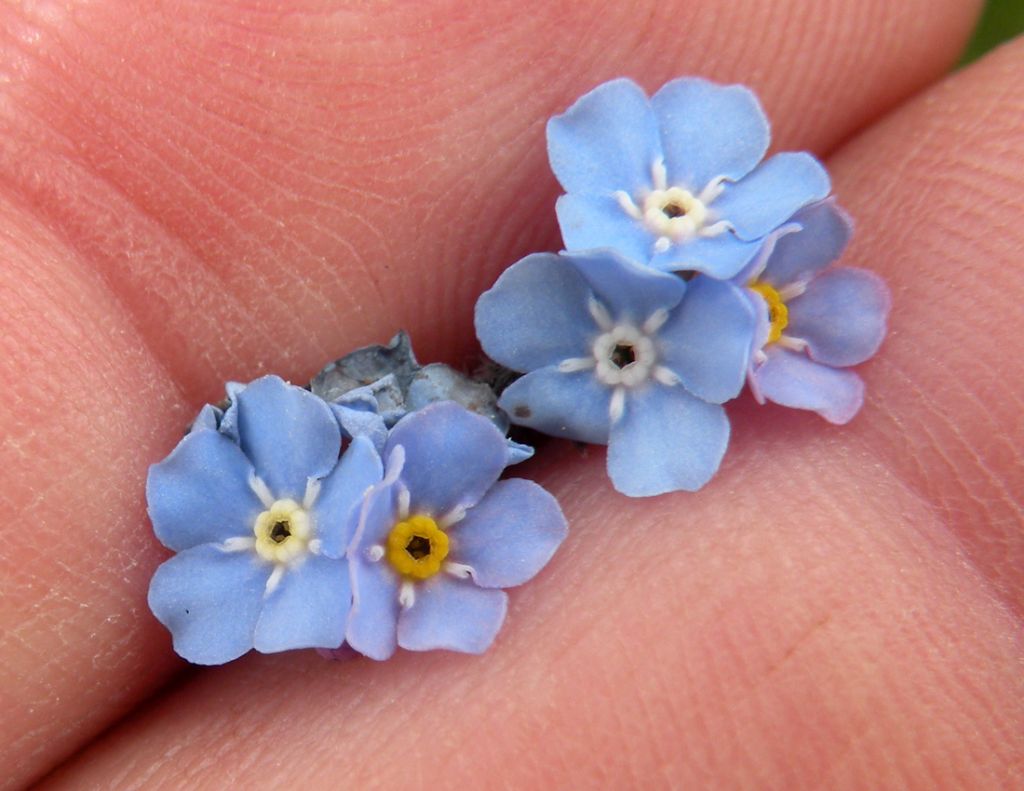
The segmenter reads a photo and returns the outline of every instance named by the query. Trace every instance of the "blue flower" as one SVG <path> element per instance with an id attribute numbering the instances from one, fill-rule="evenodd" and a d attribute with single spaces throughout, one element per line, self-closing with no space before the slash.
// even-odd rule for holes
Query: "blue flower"
<path id="1" fill-rule="evenodd" d="M 537 484 L 517 478 L 496 482 L 508 462 L 505 437 L 490 421 L 450 401 L 425 407 L 402 418 L 390 434 L 385 451 L 387 470 L 384 480 L 367 494 L 349 554 L 354 601 L 346 636 L 349 646 L 374 659 L 388 659 L 398 646 L 411 650 L 445 649 L 480 654 L 491 644 L 505 617 L 508 596 L 501 589 L 527 582 L 546 564 L 567 533 L 567 525 L 555 499 Z"/>
<path id="2" fill-rule="evenodd" d="M 354 530 L 363 494 L 383 477 L 381 460 L 369 438 L 355 437 L 339 462 L 342 434 L 328 405 L 312 394 L 270 375 L 233 391 L 231 433 L 225 432 L 214 411 L 205 408 L 192 430 L 166 459 L 150 468 L 147 486 L 148 507 L 155 533 L 163 544 L 178 553 L 158 568 L 150 585 L 149 604 L 156 617 L 172 632 L 176 652 L 193 663 L 218 665 L 253 649 L 266 653 L 305 647 L 337 648 L 343 641 L 351 600 L 347 561 L 342 557 Z"/>
<path id="3" fill-rule="evenodd" d="M 805 208 L 768 240 L 762 253 L 738 278 L 757 309 L 758 323 L 748 380 L 758 402 L 770 401 L 786 406 L 815 411 L 831 423 L 844 424 L 853 418 L 863 403 L 864 384 L 858 375 L 846 369 L 875 355 L 884 337 L 891 300 L 886 284 L 875 273 L 851 267 L 826 267 L 842 255 L 853 227 L 847 215 L 829 199 Z"/>
<path id="4" fill-rule="evenodd" d="M 557 202 L 557 213 L 566 249 L 579 250 L 610 247 L 627 257 L 663 271 L 693 270 L 718 278 L 731 278 L 755 256 L 765 236 L 780 226 L 801 207 L 829 195 L 830 179 L 821 164 L 807 153 L 779 153 L 762 162 L 770 138 L 768 122 L 754 94 L 740 85 L 720 86 L 695 77 L 672 80 L 649 99 L 638 85 L 624 78 L 602 84 L 578 100 L 567 112 L 550 120 L 547 127 L 549 156 L 553 171 L 566 192 Z"/>
<path id="5" fill-rule="evenodd" d="M 515 422 L 549 434 L 608 446 L 608 470 L 615 489 L 632 496 L 647 496 L 680 489 L 697 490 L 716 472 L 728 442 L 729 424 L 720 404 L 736 396 L 742 388 L 755 324 L 754 310 L 739 288 L 730 283 L 699 276 L 689 281 L 633 263 L 610 251 L 555 255 L 547 253 L 530 255 L 509 268 L 476 304 L 476 331 L 484 349 L 494 360 L 516 371 L 529 372 L 506 388 L 499 402 Z"/>

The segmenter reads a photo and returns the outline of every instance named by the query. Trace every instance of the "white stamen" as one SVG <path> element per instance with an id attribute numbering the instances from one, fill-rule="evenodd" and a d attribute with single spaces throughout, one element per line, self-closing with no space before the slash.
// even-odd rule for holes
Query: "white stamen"
<path id="1" fill-rule="evenodd" d="M 671 370 L 664 366 L 656 366 L 653 373 L 655 379 L 662 384 L 669 386 L 674 386 L 680 384 L 680 377 Z"/>
<path id="2" fill-rule="evenodd" d="M 617 423 L 622 417 L 624 413 L 625 403 L 625 388 L 620 386 L 614 389 L 610 400 L 609 409 L 609 416 L 612 424 Z"/>
<path id="3" fill-rule="evenodd" d="M 559 363 L 558 370 L 563 373 L 573 373 L 591 369 L 596 365 L 596 361 L 592 358 L 570 358 Z"/>
<path id="4" fill-rule="evenodd" d="M 283 564 L 277 564 L 274 568 L 270 576 L 267 581 L 264 594 L 264 597 L 271 595 L 278 587 L 285 572 L 286 568 Z"/>
<path id="5" fill-rule="evenodd" d="M 662 191 L 666 190 L 668 186 L 667 181 L 667 172 L 663 157 L 660 157 L 652 163 L 651 172 L 654 189 Z"/>
<path id="6" fill-rule="evenodd" d="M 804 352 L 807 348 L 808 344 L 806 340 L 783 334 L 777 341 L 778 345 L 789 350 L 800 353 Z"/>
<path id="7" fill-rule="evenodd" d="M 642 329 L 644 333 L 650 335 L 655 333 L 662 327 L 669 317 L 668 309 L 660 308 L 651 314 L 643 324 Z"/>
<path id="8" fill-rule="evenodd" d="M 461 506 L 457 506 L 437 520 L 436 524 L 443 530 L 446 530 L 466 517 L 466 509 Z"/>
<path id="9" fill-rule="evenodd" d="M 319 539 L 311 539 L 307 545 L 307 549 L 310 553 L 318 555 L 322 552 L 322 541 Z"/>
<path id="10" fill-rule="evenodd" d="M 399 489 L 397 496 L 397 501 L 398 515 L 400 520 L 404 520 L 408 518 L 410 510 L 410 491 L 404 486 Z"/>
<path id="11" fill-rule="evenodd" d="M 254 473 L 250 473 L 248 483 L 251 489 L 261 501 L 265 508 L 270 509 L 273 505 L 275 500 L 266 483 Z"/>
<path id="12" fill-rule="evenodd" d="M 721 194 L 724 189 L 724 182 L 727 180 L 725 176 L 719 176 L 712 179 L 697 196 L 700 201 L 706 205 L 714 201 Z"/>
<path id="13" fill-rule="evenodd" d="M 372 562 L 378 562 L 385 556 L 385 548 L 381 545 L 371 545 L 366 552 L 367 558 Z"/>
<path id="14" fill-rule="evenodd" d="M 660 236 L 655 242 L 653 246 L 654 253 L 662 253 L 668 250 L 671 245 L 671 240 L 666 236 Z"/>
<path id="15" fill-rule="evenodd" d="M 321 483 L 320 479 L 308 478 L 306 488 L 303 500 L 303 508 L 307 510 L 311 509 L 321 489 Z"/>
<path id="16" fill-rule="evenodd" d="M 412 582 L 406 581 L 402 583 L 399 592 L 399 604 L 405 609 L 410 609 L 415 603 L 416 596 L 415 593 L 415 588 Z"/>
<path id="17" fill-rule="evenodd" d="M 614 193 L 614 194 L 620 206 L 626 214 L 636 220 L 642 220 L 643 214 L 641 210 L 627 193 L 621 190 Z"/>
<path id="18" fill-rule="evenodd" d="M 588 309 L 595 322 L 602 331 L 607 332 L 615 326 L 614 322 L 605 306 L 592 296 L 588 302 Z"/>
<path id="19" fill-rule="evenodd" d="M 445 572 L 459 579 L 466 579 L 476 573 L 473 567 L 467 564 L 452 562 L 446 562 L 442 568 Z"/>
<path id="20" fill-rule="evenodd" d="M 227 552 L 237 552 L 255 549 L 256 539 L 253 537 L 233 537 L 225 540 L 220 546 L 221 550 Z"/>
<path id="21" fill-rule="evenodd" d="M 733 229 L 732 223 L 722 220 L 703 227 L 698 231 L 698 235 L 703 238 L 713 238 Z"/>
<path id="22" fill-rule="evenodd" d="M 780 288 L 777 292 L 780 299 L 783 303 L 800 296 L 807 290 L 808 281 L 798 281 Z"/>

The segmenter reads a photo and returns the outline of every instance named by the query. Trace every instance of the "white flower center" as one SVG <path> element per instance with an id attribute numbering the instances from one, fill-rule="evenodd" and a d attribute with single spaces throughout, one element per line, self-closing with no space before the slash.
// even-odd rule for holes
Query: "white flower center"
<path id="1" fill-rule="evenodd" d="M 309 550 L 309 544 L 312 537 L 312 530 L 309 512 L 293 499 L 280 499 L 273 502 L 270 507 L 259 514 L 254 523 L 253 530 L 255 537 L 255 551 L 265 560 L 280 564 L 287 564 L 306 554 Z"/>
<path id="2" fill-rule="evenodd" d="M 604 385 L 634 387 L 648 380 L 657 360 L 656 350 L 653 340 L 639 329 L 628 323 L 614 325 L 610 330 L 599 335 L 593 344 L 592 351 L 595 362 L 595 375 Z"/>
<path id="3" fill-rule="evenodd" d="M 637 200 L 624 191 L 617 191 L 615 195 L 622 210 L 632 218 L 642 223 L 646 229 L 656 237 L 654 252 L 665 252 L 671 245 L 684 243 L 698 237 L 708 238 L 717 236 L 732 228 L 726 220 L 718 220 L 709 206 L 722 192 L 724 179 L 720 176 L 713 179 L 696 195 L 683 186 L 670 186 L 667 182 L 667 175 L 663 159 L 658 159 L 651 166 L 653 188 L 637 196 Z"/>

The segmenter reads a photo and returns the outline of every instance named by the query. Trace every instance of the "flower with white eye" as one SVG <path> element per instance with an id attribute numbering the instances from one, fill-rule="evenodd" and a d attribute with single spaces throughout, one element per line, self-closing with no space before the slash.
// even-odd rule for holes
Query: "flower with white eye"
<path id="1" fill-rule="evenodd" d="M 514 422 L 553 435 L 608 446 L 608 472 L 616 489 L 631 496 L 648 496 L 676 490 L 694 490 L 703 486 L 717 470 L 728 443 L 729 425 L 721 404 L 737 395 L 742 388 L 755 324 L 754 311 L 739 287 L 700 275 L 689 281 L 634 263 L 607 249 L 592 252 L 530 255 L 507 269 L 476 305 L 476 329 L 483 348 L 496 362 L 526 374 L 507 387 L 498 401 Z"/>
<path id="2" fill-rule="evenodd" d="M 197 664 L 221 664 L 252 650 L 272 652 L 304 647 L 337 648 L 343 640 L 352 599 L 344 551 L 353 533 L 364 493 L 382 478 L 382 464 L 371 440 L 356 436 L 339 461 L 341 430 L 328 405 L 317 397 L 274 376 L 266 376 L 233 393 L 232 418 L 226 430 L 218 429 L 216 420 L 202 419 L 165 460 L 151 467 L 147 483 L 148 509 L 158 540 L 177 553 L 156 570 L 149 589 L 149 605 L 156 616 L 172 633 L 176 652 Z"/>
<path id="3" fill-rule="evenodd" d="M 383 480 L 365 495 L 357 531 L 348 552 L 354 602 L 345 637 L 350 647 L 379 661 L 390 657 L 399 645 L 408 650 L 444 649 L 479 654 L 491 644 L 504 621 L 508 596 L 502 589 L 523 584 L 543 568 L 567 534 L 567 524 L 555 498 L 535 483 L 519 479 L 497 480 L 509 461 L 505 438 L 492 422 L 449 401 L 432 404 L 402 418 L 390 433 L 384 453 L 388 466 Z"/>
<path id="4" fill-rule="evenodd" d="M 762 161 L 770 140 L 769 125 L 755 94 L 741 85 L 721 86 L 699 78 L 680 78 L 667 83 L 650 98 L 632 80 L 618 79 L 599 85 L 547 124 L 548 148 L 552 169 L 565 191 L 555 206 L 567 250 L 610 248 L 631 259 L 662 271 L 692 270 L 718 278 L 731 278 L 755 256 L 765 236 L 780 227 L 798 208 L 828 196 L 831 180 L 817 159 L 804 152 L 782 152 Z"/>
<path id="5" fill-rule="evenodd" d="M 853 267 L 829 267 L 843 253 L 853 229 L 849 217 L 830 199 L 805 208 L 769 239 L 759 257 L 736 277 L 757 310 L 758 326 L 755 332 L 748 379 L 753 394 L 760 403 L 770 401 L 789 407 L 815 411 L 831 423 L 844 424 L 853 418 L 863 404 L 864 386 L 859 376 L 847 368 L 865 361 L 876 353 L 885 335 L 891 300 L 887 286 L 876 273 Z"/>

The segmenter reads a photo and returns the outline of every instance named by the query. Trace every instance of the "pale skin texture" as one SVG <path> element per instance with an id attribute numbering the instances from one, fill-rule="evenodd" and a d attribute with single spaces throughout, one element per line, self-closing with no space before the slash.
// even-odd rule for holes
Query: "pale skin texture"
<path id="1" fill-rule="evenodd" d="M 962 74 L 943 78 L 970 30 L 978 4 L 951 0 L 737 0 L 726 5 L 667 0 L 607 4 L 512 0 L 328 3 L 205 2 L 127 4 L 100 0 L 0 6 L 0 368 L 0 503 L 5 516 L 0 564 L 0 785 L 13 788 L 49 774 L 46 788 L 398 787 L 577 788 L 1009 788 L 1024 782 L 1024 577 L 1022 368 L 1019 359 L 1024 253 L 1024 42 L 1013 43 Z M 506 627 L 484 659 L 440 653 L 328 664 L 311 653 L 247 657 L 221 669 L 186 670 L 144 604 L 149 575 L 167 555 L 152 536 L 144 511 L 144 471 L 171 449 L 200 403 L 221 398 L 221 382 L 273 371 L 303 382 L 328 358 L 408 328 L 422 360 L 466 361 L 474 351 L 470 315 L 476 296 L 522 254 L 559 246 L 542 123 L 596 83 L 625 73 L 649 88 L 690 73 L 752 85 L 773 117 L 776 149 L 806 148 L 824 157 L 859 230 L 844 262 L 880 271 L 894 289 L 893 329 L 879 356 L 861 369 L 869 390 L 864 412 L 847 428 L 745 399 L 731 406 L 734 440 L 720 475 L 703 491 L 634 502 L 613 493 L 603 473 L 603 452 L 552 442 L 525 472 L 562 497 L 572 528 L 564 547 L 538 579 L 513 593 Z"/>

